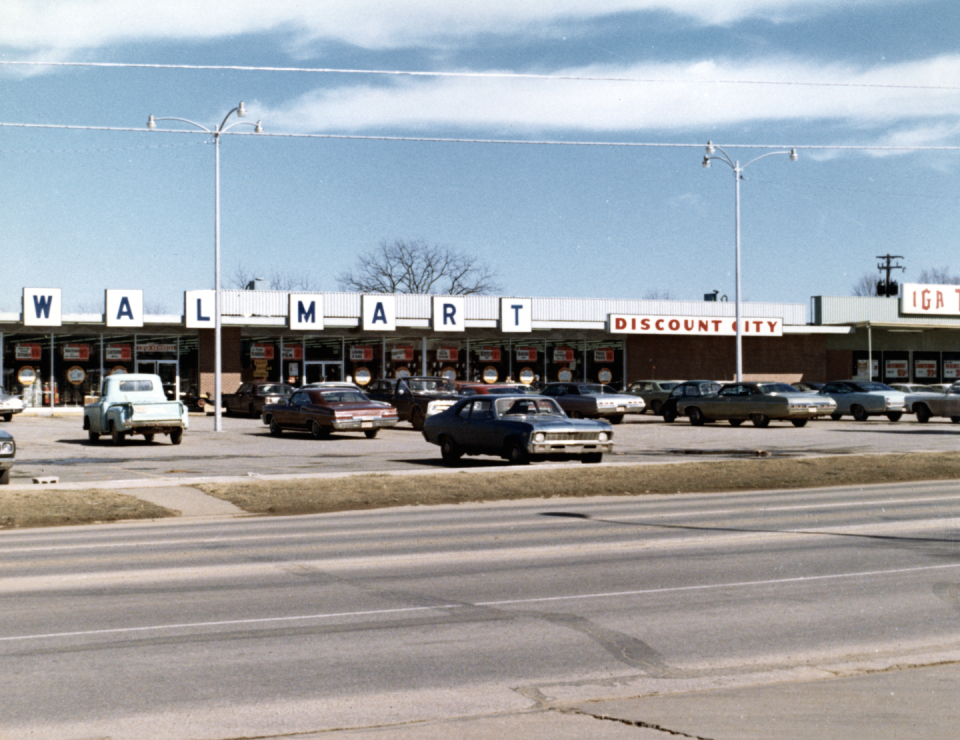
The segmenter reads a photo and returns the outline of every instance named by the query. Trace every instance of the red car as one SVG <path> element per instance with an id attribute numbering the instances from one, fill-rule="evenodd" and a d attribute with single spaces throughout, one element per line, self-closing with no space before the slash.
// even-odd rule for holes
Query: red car
<path id="1" fill-rule="evenodd" d="M 286 402 L 265 405 L 262 414 L 263 423 L 269 426 L 271 434 L 278 436 L 285 430 L 298 431 L 308 431 L 316 438 L 326 438 L 334 431 L 362 431 L 367 438 L 375 438 L 381 428 L 396 426 L 399 421 L 397 410 L 389 404 L 371 400 L 360 391 L 347 388 L 314 389 L 306 388 L 295 391 Z"/>

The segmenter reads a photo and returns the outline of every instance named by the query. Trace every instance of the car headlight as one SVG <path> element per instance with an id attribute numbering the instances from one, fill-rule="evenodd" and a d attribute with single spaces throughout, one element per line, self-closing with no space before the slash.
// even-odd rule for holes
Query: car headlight
<path id="1" fill-rule="evenodd" d="M 599 442 L 606 442 L 608 439 L 608 434 L 605 432 L 600 432 L 598 438 Z"/>
<path id="2" fill-rule="evenodd" d="M 537 432 L 534 436 L 534 441 L 537 443 L 543 443 L 545 440 L 545 434 L 542 432 Z"/>
<path id="3" fill-rule="evenodd" d="M 7 455 L 13 455 L 15 450 L 15 446 L 13 442 L 5 441 L 7 442 L 0 443 L 0 453 Z"/>

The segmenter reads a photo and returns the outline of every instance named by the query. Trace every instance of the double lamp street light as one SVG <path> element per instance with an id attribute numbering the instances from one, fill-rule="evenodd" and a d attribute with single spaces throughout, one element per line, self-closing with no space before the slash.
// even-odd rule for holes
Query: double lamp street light
<path id="1" fill-rule="evenodd" d="M 221 330 L 222 318 L 221 291 L 220 234 L 220 155 L 219 150 L 220 136 L 234 127 L 240 125 L 254 126 L 254 133 L 263 133 L 261 122 L 236 121 L 227 126 L 227 121 L 235 112 L 238 118 L 246 117 L 247 112 L 242 101 L 238 106 L 230 110 L 216 129 L 211 129 L 188 119 L 175 117 L 165 117 L 157 118 L 150 114 L 147 124 L 148 130 L 155 130 L 158 121 L 177 121 L 189 124 L 198 128 L 213 136 L 215 147 L 215 290 L 215 327 L 214 410 L 214 430 L 218 432 L 222 431 L 222 334 Z"/>
<path id="2" fill-rule="evenodd" d="M 797 161 L 798 155 L 796 148 L 785 151 L 770 152 L 757 157 L 743 165 L 731 158 L 721 147 L 717 147 L 708 141 L 706 153 L 702 161 L 703 168 L 709 168 L 712 161 L 719 161 L 731 167 L 735 176 L 735 262 L 736 298 L 736 382 L 742 382 L 742 314 L 741 291 L 741 246 L 740 223 L 740 182 L 743 170 L 752 163 L 769 156 L 780 155 L 788 155 L 791 161 Z M 720 155 L 715 154 L 719 151 Z"/>

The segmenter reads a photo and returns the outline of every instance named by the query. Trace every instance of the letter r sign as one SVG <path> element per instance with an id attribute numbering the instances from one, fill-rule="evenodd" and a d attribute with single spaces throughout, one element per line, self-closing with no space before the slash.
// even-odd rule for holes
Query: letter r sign
<path id="1" fill-rule="evenodd" d="M 500 325 L 502 333 L 530 333 L 532 329 L 532 298 L 501 298 Z"/>
<path id="2" fill-rule="evenodd" d="M 465 299 L 461 296 L 434 296 L 432 300 L 433 306 L 433 331 L 460 332 L 465 331 Z"/>

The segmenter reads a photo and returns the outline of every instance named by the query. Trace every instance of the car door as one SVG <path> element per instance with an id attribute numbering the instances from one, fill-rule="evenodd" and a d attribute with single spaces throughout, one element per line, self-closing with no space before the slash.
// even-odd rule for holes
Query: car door
<path id="1" fill-rule="evenodd" d="M 837 407 L 834 413 L 841 414 L 850 414 L 851 394 L 850 389 L 841 383 L 829 383 L 819 392 L 834 399 L 837 403 Z"/>
<path id="2" fill-rule="evenodd" d="M 311 402 L 307 393 L 302 391 L 298 391 L 293 394 L 286 403 L 279 407 L 275 413 L 278 423 L 285 427 L 301 427 L 304 423 L 301 418 L 301 408 Z"/>

